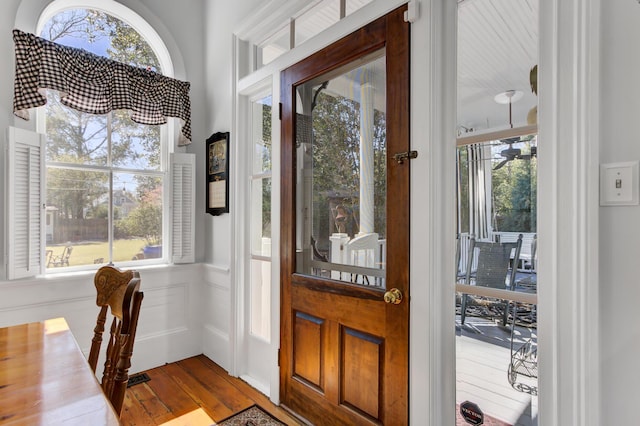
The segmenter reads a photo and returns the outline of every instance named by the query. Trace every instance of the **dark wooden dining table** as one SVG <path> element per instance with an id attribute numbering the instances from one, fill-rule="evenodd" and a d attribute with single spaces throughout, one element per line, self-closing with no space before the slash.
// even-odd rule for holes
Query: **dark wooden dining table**
<path id="1" fill-rule="evenodd" d="M 57 318 L 45 321 L 0 328 L 0 425 L 119 425 L 120 421 L 97 381 L 64 318 Z"/>

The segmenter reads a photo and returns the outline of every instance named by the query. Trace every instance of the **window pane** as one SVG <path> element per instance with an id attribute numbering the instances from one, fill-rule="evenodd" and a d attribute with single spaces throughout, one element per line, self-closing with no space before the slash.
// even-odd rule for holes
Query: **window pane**
<path id="1" fill-rule="evenodd" d="M 295 46 L 298 46 L 310 38 L 326 29 L 340 20 L 340 0 L 324 0 L 295 19 Z"/>
<path id="2" fill-rule="evenodd" d="M 278 57 L 289 50 L 290 50 L 290 26 L 287 24 L 273 35 L 263 42 L 257 45 L 258 67 L 263 66 L 271 62 Z"/>
<path id="3" fill-rule="evenodd" d="M 371 2 L 371 0 L 346 0 L 346 15 L 349 15 L 357 10 L 358 10 L 367 4 Z"/>
<path id="4" fill-rule="evenodd" d="M 153 176 L 115 173 L 114 177 L 113 196 L 114 220 L 114 249 L 113 253 L 114 261 L 123 261 L 162 258 L 162 243 L 163 237 L 162 230 L 162 178 Z"/>
<path id="5" fill-rule="evenodd" d="M 47 172 L 47 193 L 46 258 L 47 268 L 54 268 L 86 265 L 108 261 L 108 192 L 109 184 L 108 173 L 100 172 L 48 167 Z"/>
<path id="6" fill-rule="evenodd" d="M 163 220 L 162 210 L 163 176 L 163 160 L 166 143 L 161 140 L 161 127 L 137 124 L 131 120 L 129 111 L 113 111 L 104 115 L 88 114 L 63 106 L 58 93 L 47 92 L 48 100 L 45 108 L 47 136 L 47 254 L 50 271 L 59 266 L 77 266 L 113 262 L 162 258 Z M 158 61 L 152 49 L 141 34 L 124 22 L 101 11 L 86 9 L 70 9 L 59 13 L 45 24 L 41 36 L 51 41 L 85 50 L 127 64 L 160 72 Z M 62 250 L 71 245 L 72 249 L 67 263 L 60 260 Z M 129 169 L 137 172 L 124 173 L 117 169 Z"/>
<path id="7" fill-rule="evenodd" d="M 270 95 L 252 103 L 252 117 L 253 135 L 252 137 L 254 146 L 253 161 L 253 174 L 260 174 L 271 170 L 271 121 L 272 99 Z"/>
<path id="8" fill-rule="evenodd" d="M 262 338 L 268 341 L 270 340 L 270 301 L 271 303 L 270 291 L 271 261 L 251 260 L 250 314 L 251 334 Z"/>
<path id="9" fill-rule="evenodd" d="M 254 179 L 251 184 L 251 209 L 252 213 L 251 230 L 251 251 L 253 255 L 267 256 L 271 256 L 271 178 Z"/>
<path id="10" fill-rule="evenodd" d="M 112 148 L 111 153 L 113 166 L 132 169 L 147 170 L 160 170 L 161 165 L 160 130 L 160 126 L 142 125 L 133 122 L 130 118 L 129 111 L 113 111 L 111 126 L 112 130 Z"/>
<path id="11" fill-rule="evenodd" d="M 60 103 L 58 94 L 47 91 L 47 102 L 45 109 L 46 118 L 47 152 L 46 161 L 51 161 L 67 163 L 99 165 L 103 166 L 107 164 L 108 153 L 107 126 L 107 117 L 103 115 L 97 115 L 86 113 L 69 108 Z"/>

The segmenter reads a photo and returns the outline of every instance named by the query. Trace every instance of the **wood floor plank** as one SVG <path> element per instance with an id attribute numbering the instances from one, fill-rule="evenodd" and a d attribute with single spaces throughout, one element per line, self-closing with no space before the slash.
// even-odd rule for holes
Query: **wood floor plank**
<path id="1" fill-rule="evenodd" d="M 288 425 L 298 425 L 302 424 L 286 410 L 273 404 L 267 396 L 258 391 L 242 380 L 228 375 L 227 371 L 202 354 L 199 359 L 226 380 L 233 384 L 238 390 L 240 392 L 250 397 L 254 402 L 272 415 Z"/>
<path id="2" fill-rule="evenodd" d="M 198 357 L 193 357 L 178 362 L 178 364 L 193 376 L 203 383 L 207 384 L 207 387 L 218 396 L 221 401 L 230 409 L 234 412 L 238 412 L 249 407 L 254 404 L 254 400 L 239 392 L 238 389 L 205 364 Z"/>
<path id="3" fill-rule="evenodd" d="M 156 424 L 153 419 L 146 411 L 142 405 L 137 399 L 133 393 L 128 389 L 125 395 L 121 416 L 122 424 L 126 426 L 147 425 L 154 425 Z"/>
<path id="4" fill-rule="evenodd" d="M 146 372 L 150 379 L 150 381 L 146 383 L 175 417 L 179 417 L 192 411 L 197 409 L 201 406 L 168 375 L 163 369 L 163 367 L 159 367 Z"/>
<path id="5" fill-rule="evenodd" d="M 146 383 L 144 383 L 131 387 L 131 393 L 140 403 L 145 410 L 154 421 L 157 424 L 161 424 L 175 417 L 166 406 Z"/>
<path id="6" fill-rule="evenodd" d="M 166 365 L 164 368 L 169 376 L 173 378 L 182 389 L 187 392 L 196 403 L 204 409 L 207 414 L 216 421 L 226 418 L 235 412 L 226 406 L 220 399 L 207 385 L 202 383 L 196 378 L 191 375 L 176 363 Z"/>
<path id="7" fill-rule="evenodd" d="M 204 355 L 200 355 L 146 371 L 150 380 L 127 389 L 122 416 L 123 425 L 161 425 L 181 417 L 188 423 L 193 423 L 192 419 L 185 420 L 190 415 L 195 415 L 200 409 L 209 417 L 218 422 L 252 405 L 256 404 L 287 425 L 298 425 L 302 424 L 285 410 L 275 405 L 263 394 L 240 379 L 229 376 L 225 370 Z"/>

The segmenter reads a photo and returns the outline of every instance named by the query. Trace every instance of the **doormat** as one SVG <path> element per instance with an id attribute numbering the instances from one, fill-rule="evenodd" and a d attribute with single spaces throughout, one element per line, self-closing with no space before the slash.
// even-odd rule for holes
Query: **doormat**
<path id="1" fill-rule="evenodd" d="M 258 406 L 254 405 L 221 421 L 216 425 L 223 426 L 287 426 L 281 422 Z"/>
<path id="2" fill-rule="evenodd" d="M 146 382 L 150 380 L 149 376 L 145 373 L 141 373 L 130 376 L 127 383 L 127 388 L 128 388 L 135 385 Z"/>
<path id="3" fill-rule="evenodd" d="M 481 424 L 484 426 L 511 426 L 511 424 L 502 421 L 494 418 L 485 414 L 484 417 L 484 422 Z M 470 423 L 466 421 L 463 417 L 460 412 L 460 408 L 459 404 L 456 404 L 456 426 L 468 426 Z"/>

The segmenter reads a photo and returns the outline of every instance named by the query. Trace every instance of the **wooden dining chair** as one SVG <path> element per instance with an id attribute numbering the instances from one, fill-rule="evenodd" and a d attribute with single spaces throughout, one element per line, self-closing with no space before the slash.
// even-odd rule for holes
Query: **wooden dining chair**
<path id="1" fill-rule="evenodd" d="M 94 374 L 99 359 L 103 333 L 108 311 L 113 318 L 105 354 L 104 368 L 101 382 L 102 388 L 118 415 L 120 415 L 125 395 L 139 314 L 143 294 L 140 290 L 140 280 L 139 273 L 132 270 L 122 271 L 112 266 L 102 266 L 95 275 L 94 282 L 97 292 L 96 304 L 101 307 L 94 330 L 89 359 L 89 364 Z"/>

